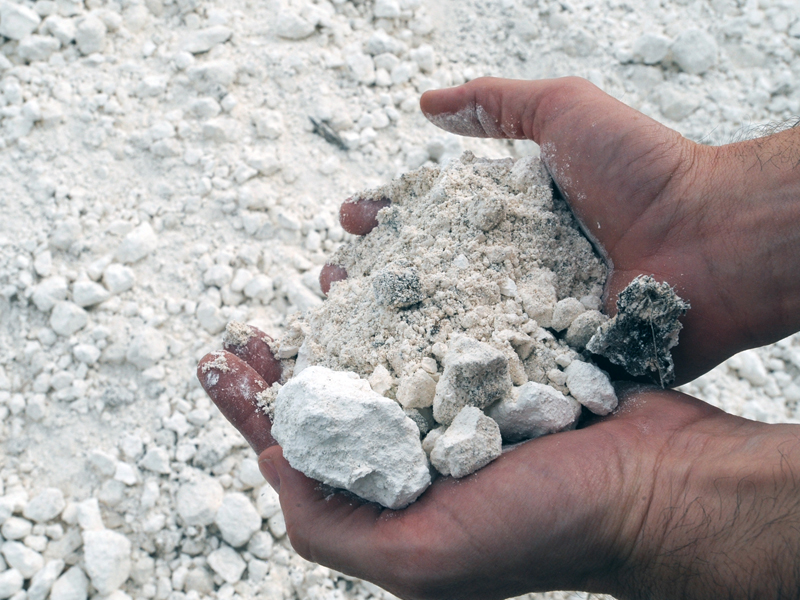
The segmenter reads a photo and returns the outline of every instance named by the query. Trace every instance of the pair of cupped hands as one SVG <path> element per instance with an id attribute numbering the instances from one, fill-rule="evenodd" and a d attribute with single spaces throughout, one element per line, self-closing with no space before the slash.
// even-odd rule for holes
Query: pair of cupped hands
<path id="1" fill-rule="evenodd" d="M 464 480 L 440 478 L 410 507 L 395 512 L 344 494 L 326 495 L 317 482 L 292 469 L 270 435 L 270 419 L 254 405 L 252 392 L 279 379 L 280 366 L 259 334 L 245 345 L 225 348 L 228 370 L 215 369 L 212 354 L 200 361 L 201 382 L 211 369 L 220 379 L 207 390 L 221 411 L 252 445 L 265 478 L 279 493 L 290 542 L 302 557 L 373 582 L 402 598 L 494 599 L 540 590 L 575 589 L 613 594 L 621 598 L 794 598 L 800 585 L 800 426 L 763 424 L 732 416 L 686 394 L 630 383 L 616 383 L 621 405 L 614 413 L 577 430 L 530 440 Z M 540 145 L 543 162 L 588 234 L 605 253 L 611 271 L 604 300 L 606 313 L 614 314 L 617 293 L 641 273 L 669 283 L 691 304 L 674 356 L 678 384 L 692 380 L 740 350 L 772 342 L 800 330 L 800 131 L 793 130 L 717 148 L 699 145 L 616 100 L 584 80 L 572 78 L 528 82 L 485 78 L 454 88 L 424 93 L 421 110 L 437 126 L 460 135 L 532 140 Z M 374 226 L 377 205 L 361 202 L 342 205 L 342 226 L 361 236 Z M 325 267 L 322 287 L 346 275 L 340 268 Z"/>

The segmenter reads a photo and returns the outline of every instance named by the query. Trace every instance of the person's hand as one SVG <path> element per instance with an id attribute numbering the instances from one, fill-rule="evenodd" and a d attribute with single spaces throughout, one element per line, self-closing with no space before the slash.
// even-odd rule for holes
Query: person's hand
<path id="1" fill-rule="evenodd" d="M 606 290 L 605 309 L 610 315 L 616 313 L 616 296 L 636 275 L 647 274 L 672 285 L 692 306 L 684 319 L 679 345 L 673 350 L 678 385 L 699 376 L 738 351 L 775 341 L 800 329 L 800 128 L 760 139 L 718 147 L 700 146 L 607 95 L 584 79 L 572 78 L 537 81 L 520 81 L 483 78 L 455 88 L 425 92 L 420 101 L 423 112 L 435 125 L 459 135 L 533 140 L 539 144 L 544 163 L 586 231 L 608 257 L 612 271 Z"/>
<path id="2" fill-rule="evenodd" d="M 500 599 L 536 590 L 573 589 L 611 593 L 620 598 L 779 598 L 782 591 L 799 589 L 797 558 L 800 548 L 800 426 L 760 424 L 726 414 L 702 402 L 676 392 L 639 387 L 620 388 L 621 406 L 614 414 L 582 429 L 539 438 L 522 444 L 465 479 L 439 478 L 414 504 L 399 512 L 328 490 L 291 468 L 270 436 L 270 421 L 255 405 L 255 394 L 278 376 L 274 360 L 259 331 L 246 345 L 206 356 L 199 365 L 198 376 L 214 402 L 257 452 L 262 473 L 279 494 L 291 544 L 302 557 L 376 583 L 404 599 Z"/>

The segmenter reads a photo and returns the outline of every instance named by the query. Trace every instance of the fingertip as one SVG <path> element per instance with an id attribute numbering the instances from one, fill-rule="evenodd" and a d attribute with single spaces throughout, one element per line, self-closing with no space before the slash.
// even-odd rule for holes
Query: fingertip
<path id="1" fill-rule="evenodd" d="M 254 326 L 234 321 L 228 324 L 223 341 L 224 350 L 233 354 L 251 366 L 269 386 L 281 379 L 282 367 L 280 360 L 275 357 L 268 343 L 273 341 L 271 337 Z"/>
<path id="2" fill-rule="evenodd" d="M 211 353 L 202 358 L 198 366 L 198 377 L 205 391 L 223 415 L 244 437 L 257 454 L 275 443 L 271 435 L 271 422 L 259 405 L 259 394 L 269 388 L 261 376 L 247 363 L 232 353 L 223 350 Z"/>
<path id="3" fill-rule="evenodd" d="M 319 280 L 321 289 L 324 294 L 327 295 L 333 282 L 341 281 L 347 278 L 347 270 L 337 264 L 327 263 L 322 268 L 320 273 Z"/>
<path id="4" fill-rule="evenodd" d="M 371 198 L 348 199 L 344 201 L 340 207 L 339 218 L 342 228 L 349 233 L 360 236 L 366 235 L 370 232 L 378 225 L 377 216 L 378 212 L 391 204 L 391 200 L 385 197 L 375 199 Z"/>

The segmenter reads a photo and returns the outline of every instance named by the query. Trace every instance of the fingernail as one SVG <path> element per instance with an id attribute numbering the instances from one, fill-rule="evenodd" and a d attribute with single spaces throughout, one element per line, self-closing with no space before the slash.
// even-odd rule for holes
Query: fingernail
<path id="1" fill-rule="evenodd" d="M 270 458 L 264 458 L 258 462 L 262 474 L 267 481 L 276 492 L 280 492 L 280 477 L 276 468 Z"/>

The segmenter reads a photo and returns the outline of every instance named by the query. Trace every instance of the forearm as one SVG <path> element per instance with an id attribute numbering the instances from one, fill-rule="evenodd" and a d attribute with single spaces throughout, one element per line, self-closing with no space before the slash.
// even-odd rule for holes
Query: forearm
<path id="1" fill-rule="evenodd" d="M 659 468 L 655 497 L 641 534 L 643 539 L 658 540 L 658 544 L 642 544 L 650 549 L 650 556 L 639 556 L 638 568 L 628 570 L 626 598 L 756 598 L 763 599 L 798 598 L 800 593 L 800 425 L 766 425 L 737 419 L 727 437 L 705 442 L 702 423 L 696 427 L 699 431 L 676 437 L 671 455 Z"/>
<path id="2" fill-rule="evenodd" d="M 770 136 L 713 149 L 713 159 L 710 163 L 709 195 L 717 201 L 710 203 L 709 210 L 717 210 L 718 231 L 714 242 L 723 246 L 719 254 L 729 256 L 728 264 L 717 263 L 713 268 L 730 283 L 721 289 L 720 301 L 739 304 L 743 318 L 742 331 L 749 338 L 748 345 L 758 345 L 770 342 L 800 330 L 800 194 L 800 126 Z"/>

